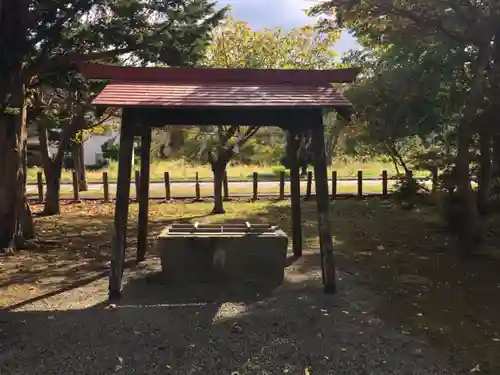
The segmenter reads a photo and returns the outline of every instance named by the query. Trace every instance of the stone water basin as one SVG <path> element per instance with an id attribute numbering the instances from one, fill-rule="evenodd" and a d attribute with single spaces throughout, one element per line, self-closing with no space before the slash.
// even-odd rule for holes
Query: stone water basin
<path id="1" fill-rule="evenodd" d="M 162 280 L 169 282 L 183 283 L 200 282 L 229 282 L 282 283 L 286 264 L 288 238 L 286 234 L 276 226 L 265 224 L 252 224 L 248 222 L 231 224 L 173 224 L 165 228 L 158 237 L 155 250 L 161 259 L 162 273 Z"/>

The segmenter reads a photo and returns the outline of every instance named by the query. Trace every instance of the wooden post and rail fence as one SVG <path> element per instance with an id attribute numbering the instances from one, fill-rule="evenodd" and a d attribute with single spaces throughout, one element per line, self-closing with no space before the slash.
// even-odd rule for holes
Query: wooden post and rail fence
<path id="1" fill-rule="evenodd" d="M 380 189 L 371 184 L 368 194 L 364 189 L 366 179 L 363 176 L 363 171 L 359 170 L 355 178 L 339 179 L 337 171 L 332 171 L 330 181 L 330 198 L 334 201 L 337 197 L 352 196 L 361 198 L 367 195 L 387 197 L 390 195 L 389 186 L 389 181 L 395 179 L 390 179 L 386 170 L 383 170 L 379 179 L 374 179 L 381 182 Z M 266 193 L 259 192 L 259 176 L 257 172 L 253 172 L 251 181 L 238 181 L 239 184 L 246 184 L 251 185 L 251 192 L 244 194 L 237 194 L 232 196 L 237 198 L 249 197 L 251 201 L 258 201 L 259 197 L 266 198 L 274 198 L 277 200 L 284 200 L 287 198 L 286 189 L 287 177 L 284 171 L 280 171 L 278 180 L 265 180 L 264 183 L 279 183 L 275 192 L 267 189 Z M 168 202 L 174 199 L 188 199 L 192 198 L 195 201 L 200 201 L 204 198 L 212 198 L 208 195 L 203 196 L 201 189 L 201 184 L 213 183 L 210 181 L 201 181 L 197 172 L 194 179 L 194 186 L 192 195 L 186 192 L 190 188 L 183 188 L 184 193 L 174 197 L 172 191 L 172 185 L 179 183 L 187 183 L 183 181 L 171 182 L 170 172 L 164 172 L 163 177 L 164 193 L 160 195 L 156 194 L 151 199 L 161 199 Z M 112 199 L 108 172 L 102 172 L 102 180 L 100 189 L 83 194 L 79 191 L 77 174 L 74 170 L 72 173 L 72 198 L 75 202 L 84 199 L 101 199 L 109 203 Z M 310 170 L 305 177 L 305 192 L 302 196 L 305 200 L 309 200 L 314 196 L 313 191 L 313 174 Z M 44 181 L 42 172 L 38 172 L 36 180 L 37 191 L 36 198 L 37 201 L 43 202 L 44 198 Z M 230 182 L 226 173 L 223 180 L 223 199 L 227 201 L 231 198 L 230 193 L 231 180 Z M 348 193 L 339 193 L 339 181 L 355 181 L 354 187 L 351 184 L 352 192 Z M 137 195 L 141 191 L 140 182 L 140 171 L 135 171 L 133 181 Z M 61 193 L 61 199 L 68 199 L 66 195 Z M 408 178 L 413 177 L 413 173 L 410 172 L 407 176 Z M 368 181 L 374 181 L 373 176 Z M 32 196 L 29 198 L 33 199 L 36 197 Z M 90 182 L 89 186 L 94 185 Z"/>

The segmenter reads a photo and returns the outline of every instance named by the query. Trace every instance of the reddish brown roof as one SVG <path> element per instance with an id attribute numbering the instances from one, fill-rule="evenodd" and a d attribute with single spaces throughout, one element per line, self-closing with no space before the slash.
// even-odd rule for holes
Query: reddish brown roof
<path id="1" fill-rule="evenodd" d="M 152 107 L 269 107 L 350 107 L 351 103 L 332 87 L 277 85 L 217 84 L 203 84 L 199 85 L 187 84 L 175 84 L 156 82 L 110 82 L 92 103 L 96 105 L 123 107 L 131 106 Z"/>
<path id="2" fill-rule="evenodd" d="M 123 107 L 206 107 L 350 107 L 351 103 L 332 87 L 332 83 L 352 82 L 359 72 L 359 68 L 328 70 L 330 71 L 296 70 L 182 68 L 143 68 L 110 66 L 90 63 L 82 65 L 80 70 L 83 75 L 90 79 L 110 79 L 111 81 L 92 103 L 96 105 Z"/>
<path id="3" fill-rule="evenodd" d="M 80 71 L 87 79 L 107 79 L 121 81 L 151 81 L 158 82 L 203 84 L 204 83 L 236 83 L 259 84 L 281 84 L 322 86 L 334 83 L 349 83 L 354 81 L 360 72 L 360 68 L 347 68 L 328 70 L 248 69 L 189 68 L 167 68 L 145 67 L 123 67 L 92 63 L 85 63 L 80 66 Z"/>

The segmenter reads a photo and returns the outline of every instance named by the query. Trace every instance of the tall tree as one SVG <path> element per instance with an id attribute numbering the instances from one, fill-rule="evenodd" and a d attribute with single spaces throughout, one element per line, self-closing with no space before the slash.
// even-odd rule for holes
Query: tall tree
<path id="1" fill-rule="evenodd" d="M 272 29 L 253 30 L 247 23 L 230 18 L 216 30 L 213 42 L 209 47 L 203 62 L 204 66 L 224 68 L 326 69 L 335 66 L 334 59 L 336 55 L 332 47 L 339 35 L 334 31 L 325 33 L 319 32 L 310 26 L 293 29 L 288 32 L 278 28 Z M 214 176 L 214 206 L 213 213 L 224 213 L 222 197 L 222 186 L 224 173 L 229 162 L 238 148 L 242 147 L 249 138 L 258 131 L 258 126 L 249 127 L 227 126 L 211 133 L 206 139 L 204 149 L 209 155 L 208 159 L 211 165 Z"/>
<path id="2" fill-rule="evenodd" d="M 216 10 L 215 3 L 205 0 L 164 1 L 116 0 L 43 0 L 39 1 L 27 0 L 15 1 L 3 0 L 0 4 L 0 50 L 2 57 L 0 68 L 0 148 L 6 151 L 0 171 L 0 249 L 12 248 L 22 241 L 20 222 L 23 204 L 25 175 L 23 165 L 23 160 L 26 148 L 26 122 L 27 88 L 40 84 L 47 74 L 63 75 L 78 63 L 84 61 L 113 61 L 126 54 L 128 60 L 138 64 L 160 62 L 171 65 L 192 65 L 205 49 L 211 29 L 223 18 L 225 10 Z"/>
<path id="3" fill-rule="evenodd" d="M 361 125 L 361 139 L 383 151 L 391 157 L 397 169 L 402 166 L 408 172 L 408 162 L 402 154 L 401 145 L 407 146 L 412 143 L 411 139 L 420 138 L 420 144 L 433 144 L 437 134 L 445 132 L 446 127 L 456 126 L 455 114 L 460 111 L 463 104 L 464 91 L 455 68 L 456 53 L 444 48 L 435 48 L 431 50 L 418 45 L 408 43 L 402 47 L 395 45 L 378 48 L 347 56 L 348 61 L 354 61 L 364 67 L 364 74 L 358 82 L 344 93 L 353 103 L 357 111 L 357 120 Z"/>
<path id="4" fill-rule="evenodd" d="M 417 42 L 430 48 L 442 46 L 449 46 L 457 56 L 455 68 L 466 87 L 457 133 L 456 179 L 461 210 L 460 217 L 461 227 L 458 244 L 462 254 L 470 254 L 475 248 L 481 233 L 482 225 L 469 178 L 471 155 L 470 148 L 473 136 L 477 129 L 478 120 L 484 107 L 488 84 L 487 73 L 490 67 L 499 63 L 493 60 L 493 51 L 497 40 L 496 36 L 500 22 L 500 4 L 496 2 L 473 2 L 457 0 L 446 0 L 438 2 L 427 0 L 418 1 L 418 7 L 412 2 L 395 2 L 387 0 L 327 0 L 314 7 L 311 13 L 326 15 L 321 26 L 331 27 L 344 26 L 354 31 L 363 44 L 392 44 L 401 46 L 409 42 Z M 327 17 L 332 14 L 336 14 L 336 20 Z"/>
<path id="5" fill-rule="evenodd" d="M 94 131 L 94 127 L 102 125 L 112 117 L 119 115 L 115 110 L 108 110 L 97 116 L 92 106 L 91 102 L 102 86 L 102 83 L 89 82 L 82 79 L 76 74 L 69 74 L 64 77 L 66 82 L 57 82 L 59 87 L 43 86 L 38 89 L 35 98 L 33 107 L 29 117 L 30 123 L 38 130 L 43 168 L 46 182 L 46 193 L 44 205 L 44 215 L 58 214 L 60 209 L 60 182 L 63 160 L 65 155 L 70 151 L 73 157 L 73 168 L 78 172 L 74 156 L 75 152 L 81 152 L 82 145 L 88 133 Z M 55 151 L 51 156 L 49 152 L 49 133 L 57 136 L 57 141 L 50 144 Z M 83 155 L 77 155 L 82 159 Z"/>

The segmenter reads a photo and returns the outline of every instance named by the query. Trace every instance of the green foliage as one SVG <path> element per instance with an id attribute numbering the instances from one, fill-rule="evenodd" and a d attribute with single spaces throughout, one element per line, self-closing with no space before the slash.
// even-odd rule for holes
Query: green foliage
<path id="1" fill-rule="evenodd" d="M 310 26 L 293 29 L 287 32 L 279 28 L 254 30 L 246 23 L 229 18 L 216 30 L 213 41 L 208 48 L 205 57 L 201 62 L 203 66 L 223 68 L 269 68 L 292 69 L 325 69 L 336 66 L 334 59 L 336 55 L 332 47 L 338 38 L 338 31 L 321 32 Z M 251 139 L 248 135 L 256 133 L 257 128 L 247 127 L 220 127 L 216 129 L 204 127 L 197 138 L 202 144 L 198 152 L 202 160 L 215 160 L 223 153 L 231 153 L 237 162 L 246 163 L 271 163 L 277 160 L 284 149 L 284 144 L 267 145 Z"/>
<path id="2" fill-rule="evenodd" d="M 287 177 L 290 173 L 289 169 L 282 165 L 278 166 L 276 166 L 272 168 L 272 171 L 275 176 L 279 176 L 283 171 Z"/>
<path id="3" fill-rule="evenodd" d="M 100 134 L 115 126 L 119 111 L 107 110 L 103 113 L 96 113 L 91 102 L 107 82 L 87 81 L 77 73 L 75 64 L 85 61 L 95 61 L 126 65 L 144 65 L 154 63 L 163 65 L 184 66 L 194 65 L 202 55 L 210 39 L 212 30 L 224 16 L 225 9 L 217 10 L 214 3 L 206 0 L 160 1 L 122 0 L 93 0 L 82 2 L 68 0 L 56 2 L 43 1 L 44 11 L 32 26 L 33 40 L 26 41 L 30 45 L 29 68 L 35 79 L 31 79 L 31 88 L 35 93 L 30 114 L 30 123 L 41 130 L 58 130 L 60 145 L 66 148 L 73 142 L 81 143 L 93 134 Z M 116 158 L 115 150 L 107 150 L 111 158 Z"/>
<path id="4" fill-rule="evenodd" d="M 454 163 L 455 155 L 446 152 L 446 150 L 442 148 L 432 148 L 422 152 L 418 153 L 410 160 L 414 168 L 420 170 L 427 170 L 431 172 L 438 171 L 444 172 L 448 171 L 452 168 Z"/>
<path id="5" fill-rule="evenodd" d="M 67 58 L 61 59 L 69 53 L 73 53 L 76 60 L 124 60 L 119 57 L 127 52 L 129 61 L 141 64 L 156 62 L 171 65 L 191 65 L 202 55 L 209 40 L 210 32 L 223 17 L 225 9 L 216 10 L 215 3 L 205 0 L 161 1 L 120 0 L 93 0 L 82 2 L 71 0 L 61 1 L 40 1 L 33 7 L 34 23 L 30 26 L 34 37 L 28 41 L 32 43 L 32 56 L 37 58 L 31 61 L 37 70 L 44 67 L 44 72 L 53 72 L 63 64 L 76 62 Z"/>
<path id="6" fill-rule="evenodd" d="M 415 179 L 416 178 L 406 176 L 398 179 L 396 183 L 395 183 L 393 196 L 397 199 L 403 202 L 404 206 L 408 208 L 413 208 L 416 202 L 415 201 L 418 196 L 419 195 L 428 193 L 428 190 L 424 183 Z"/>
<path id="7" fill-rule="evenodd" d="M 113 160 L 117 161 L 119 156 L 119 144 L 117 143 L 106 142 L 101 146 L 102 154 L 103 158 L 106 159 Z"/>
<path id="8" fill-rule="evenodd" d="M 106 142 L 101 146 L 102 156 L 104 160 L 106 160 L 105 164 L 109 164 L 110 161 L 118 161 L 119 155 L 119 150 L 120 146 L 119 143 L 110 142 Z M 135 143 L 134 148 L 134 154 L 136 158 L 140 153 L 140 148 L 141 146 Z"/>
<path id="9" fill-rule="evenodd" d="M 498 102 L 498 96 L 491 91 L 499 87 L 500 71 L 499 47 L 500 33 L 492 25 L 499 20 L 500 12 L 497 5 L 449 0 L 438 3 L 429 0 L 419 1 L 417 7 L 411 2 L 389 2 L 382 0 L 328 0 L 314 6 L 310 13 L 324 16 L 319 26 L 326 31 L 341 26 L 352 30 L 365 48 L 346 57 L 345 62 L 356 63 L 364 67 L 360 81 L 346 92 L 358 111 L 357 125 L 359 142 L 373 145 L 378 152 L 385 152 L 400 164 L 422 152 L 428 156 L 430 149 L 446 147 L 446 155 L 456 155 L 458 150 L 444 139 L 455 132 L 459 124 L 471 123 L 469 133 L 463 132 L 463 137 L 471 138 L 473 132 L 485 127 L 485 117 L 494 122 L 491 103 Z M 416 136 L 422 139 L 422 150 L 408 150 L 408 141 Z M 461 154 L 467 154 L 467 148 L 463 145 Z M 450 165 L 447 159 L 440 163 Z M 465 176 L 467 171 L 463 170 L 459 173 Z M 434 157 L 446 157 L 435 153 Z"/>
<path id="10" fill-rule="evenodd" d="M 360 59 L 368 69 L 358 83 L 346 91 L 346 95 L 353 103 L 357 111 L 358 128 L 364 143 L 369 143 L 381 149 L 385 148 L 390 152 L 394 151 L 397 142 L 403 139 L 406 146 L 410 138 L 417 136 L 426 142 L 436 134 L 441 132 L 454 121 L 452 117 L 460 107 L 461 103 L 458 96 L 455 72 L 451 63 L 453 56 L 448 50 L 435 48 L 432 52 L 420 46 L 407 44 L 403 48 L 391 46 L 379 51 L 373 51 Z"/>
<path id="11" fill-rule="evenodd" d="M 209 46 L 202 64 L 209 67 L 244 68 L 270 68 L 293 69 L 326 69 L 334 67 L 336 54 L 332 48 L 339 37 L 338 31 L 320 32 L 311 26 L 306 25 L 300 28 L 295 28 L 287 32 L 279 28 L 254 30 L 245 22 L 237 21 L 229 17 L 216 31 L 213 42 Z"/>

